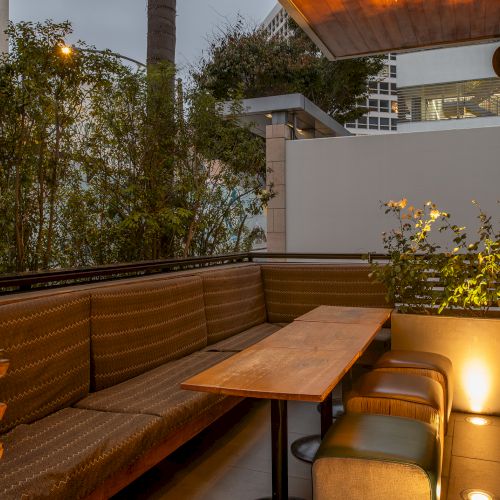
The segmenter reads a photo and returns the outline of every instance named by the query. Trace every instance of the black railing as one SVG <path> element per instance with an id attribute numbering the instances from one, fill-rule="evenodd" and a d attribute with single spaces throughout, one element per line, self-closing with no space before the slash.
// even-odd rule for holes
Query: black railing
<path id="1" fill-rule="evenodd" d="M 180 258 L 106 265 L 82 268 L 51 270 L 0 275 L 0 294 L 13 293 L 45 288 L 51 288 L 103 281 L 122 279 L 159 273 L 165 273 L 190 269 L 236 263 L 267 260 L 330 260 L 359 261 L 388 260 L 387 255 L 375 253 L 362 254 L 358 253 L 339 253 L 335 254 L 315 253 L 282 253 L 248 252 L 212 256 Z"/>

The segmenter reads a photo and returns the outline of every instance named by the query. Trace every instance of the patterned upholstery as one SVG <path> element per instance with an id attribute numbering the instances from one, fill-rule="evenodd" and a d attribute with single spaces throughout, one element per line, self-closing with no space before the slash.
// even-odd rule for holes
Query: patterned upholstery
<path id="1" fill-rule="evenodd" d="M 307 265 L 285 264 L 268 265 L 264 263 L 262 270 L 268 319 L 271 323 L 290 322 L 297 317 L 321 305 L 329 305 L 361 307 L 387 307 L 385 287 L 369 278 L 370 268 L 366 266 L 324 265 L 311 264 Z"/>
<path id="2" fill-rule="evenodd" d="M 177 359 L 203 348 L 207 342 L 202 282 L 200 277 L 194 276 L 121 285 L 92 292 L 91 350 L 92 354 L 92 387 L 96 390 L 101 390 L 136 376 L 171 360 Z"/>
<path id="3" fill-rule="evenodd" d="M 189 420 L 210 409 L 226 397 L 213 394 L 180 389 L 180 383 L 192 376 L 230 357 L 231 353 L 206 353 L 196 353 L 166 364 L 132 379 L 110 388 L 91 394 L 76 404 L 77 408 L 110 412 L 140 414 L 146 414 L 161 417 L 161 432 L 162 436 L 181 426 Z"/>
<path id="4" fill-rule="evenodd" d="M 2 402 L 8 404 L 4 419 L 0 423 L 0 433 L 5 432 L 20 424 L 32 422 L 69 405 L 86 396 L 89 390 L 90 368 L 89 355 L 90 300 L 89 293 L 72 293 L 0 306 L 0 347 L 10 361 L 10 367 L 4 378 L 0 378 L 0 391 Z"/>
<path id="5" fill-rule="evenodd" d="M 48 498 L 55 500 L 80 499 L 89 494 L 110 475 L 130 464 L 155 443 L 155 433 L 159 424 L 159 419 L 152 416 L 108 413 L 66 408 L 30 425 L 20 425 L 2 438 L 4 442 L 5 454 L 0 463 L 0 499 L 5 500 L 32 499 Z"/>
<path id="6" fill-rule="evenodd" d="M 263 323 L 257 326 L 212 345 L 205 348 L 205 351 L 234 352 L 239 352 L 249 347 L 266 338 L 270 335 L 280 330 L 281 326 L 269 323 Z"/>
<path id="7" fill-rule="evenodd" d="M 208 345 L 222 340 L 260 324 L 266 322 L 266 311 L 260 266 L 252 265 L 247 267 L 217 271 L 203 275 L 203 283 L 208 333 Z"/>

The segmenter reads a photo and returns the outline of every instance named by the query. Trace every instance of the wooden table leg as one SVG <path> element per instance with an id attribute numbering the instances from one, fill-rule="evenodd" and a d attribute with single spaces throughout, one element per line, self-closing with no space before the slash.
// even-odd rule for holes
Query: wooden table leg
<path id="1" fill-rule="evenodd" d="M 283 400 L 273 400 L 271 402 L 271 413 L 272 467 L 272 496 L 273 500 L 283 500 L 288 499 L 288 444 L 287 421 L 287 401 Z"/>
<path id="2" fill-rule="evenodd" d="M 321 438 L 323 439 L 331 426 L 333 421 L 333 398 L 331 392 L 327 397 L 321 404 Z"/>

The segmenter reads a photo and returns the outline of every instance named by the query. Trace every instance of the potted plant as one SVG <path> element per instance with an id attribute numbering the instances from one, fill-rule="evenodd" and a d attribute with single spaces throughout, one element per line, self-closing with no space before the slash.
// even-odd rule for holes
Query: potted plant
<path id="1" fill-rule="evenodd" d="M 478 228 L 475 237 L 471 239 L 465 227 L 453 224 L 450 214 L 441 210 L 432 202 L 427 202 L 421 209 L 411 206 L 404 200 L 390 201 L 383 205 L 387 214 L 394 216 L 398 226 L 383 235 L 384 247 L 390 258 L 388 265 L 374 264 L 373 275 L 387 287 L 388 300 L 396 305 L 392 320 L 392 348 L 438 352 L 452 359 L 455 372 L 454 409 L 467 412 L 500 414 L 500 315 L 497 310 L 500 305 L 500 233 L 495 229 L 491 218 L 474 202 L 478 210 Z"/>

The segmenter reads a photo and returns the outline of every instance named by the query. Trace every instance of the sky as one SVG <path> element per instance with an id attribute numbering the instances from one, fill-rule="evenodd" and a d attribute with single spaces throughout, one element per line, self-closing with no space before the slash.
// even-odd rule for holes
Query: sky
<path id="1" fill-rule="evenodd" d="M 146 62 L 146 31 L 147 27 L 146 12 L 147 0 L 10 0 L 10 19 L 15 22 L 22 20 L 38 21 L 49 19 L 56 21 L 71 20 L 74 30 L 73 43 L 80 39 L 100 49 L 107 48 L 137 60 Z M 239 13 L 251 23 L 256 24 L 263 20 L 276 3 L 276 0 L 177 0 L 177 63 L 181 69 L 186 69 L 198 61 L 207 45 L 207 40 L 214 31 L 229 20 L 235 20 Z"/>

